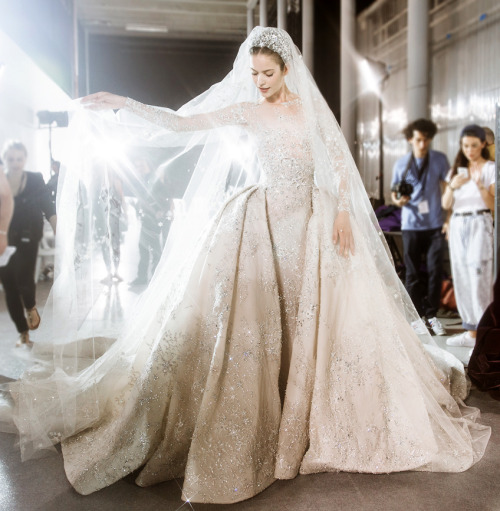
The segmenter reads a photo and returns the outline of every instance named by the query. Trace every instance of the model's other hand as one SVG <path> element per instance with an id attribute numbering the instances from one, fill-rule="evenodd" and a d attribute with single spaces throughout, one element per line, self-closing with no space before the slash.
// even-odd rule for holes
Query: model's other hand
<path id="1" fill-rule="evenodd" d="M 333 244 L 339 244 L 339 253 L 345 257 L 348 257 L 349 251 L 354 255 L 354 241 L 351 228 L 349 213 L 345 211 L 340 211 L 335 220 L 333 228 Z"/>
<path id="2" fill-rule="evenodd" d="M 120 109 L 124 107 L 127 98 L 123 96 L 116 95 L 108 92 L 98 92 L 81 98 L 81 103 L 87 108 L 94 110 L 116 109 Z"/>

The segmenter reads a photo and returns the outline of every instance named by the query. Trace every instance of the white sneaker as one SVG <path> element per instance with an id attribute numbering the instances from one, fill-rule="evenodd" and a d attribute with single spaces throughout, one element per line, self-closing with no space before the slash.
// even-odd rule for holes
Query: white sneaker
<path id="1" fill-rule="evenodd" d="M 446 331 L 443 326 L 442 324 L 437 317 L 434 317 L 427 320 L 432 330 L 435 335 L 439 335 L 441 336 L 446 335 Z"/>
<path id="2" fill-rule="evenodd" d="M 429 333 L 427 328 L 423 319 L 419 319 L 412 322 L 411 325 L 414 331 L 417 335 L 424 335 Z"/>
<path id="3" fill-rule="evenodd" d="M 475 338 L 471 337 L 468 331 L 466 331 L 461 334 L 456 335 L 446 340 L 446 344 L 449 346 L 466 347 L 475 347 Z"/>

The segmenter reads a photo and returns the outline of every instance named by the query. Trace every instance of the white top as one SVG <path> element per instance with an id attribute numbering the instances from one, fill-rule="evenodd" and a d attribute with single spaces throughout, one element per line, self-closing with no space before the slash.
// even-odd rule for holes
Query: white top
<path id="1" fill-rule="evenodd" d="M 484 201 L 475 182 L 471 179 L 460 187 L 455 190 L 453 195 L 454 197 L 453 212 L 461 212 L 474 211 L 488 209 L 488 207 Z M 485 187 L 489 189 L 490 185 L 495 182 L 495 163 L 492 161 L 487 161 L 484 165 L 481 172 L 481 181 Z M 451 170 L 450 170 L 445 181 L 450 182 L 451 178 Z"/>

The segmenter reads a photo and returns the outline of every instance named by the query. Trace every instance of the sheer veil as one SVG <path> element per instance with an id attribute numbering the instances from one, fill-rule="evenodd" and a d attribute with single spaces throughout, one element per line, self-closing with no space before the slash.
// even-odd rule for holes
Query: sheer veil
<path id="1" fill-rule="evenodd" d="M 58 217 L 56 275 L 33 351 L 37 363 L 17 381 L 3 386 L 4 401 L 0 411 L 4 429 L 19 431 L 23 460 L 32 457 L 39 451 L 53 448 L 53 444 L 94 424 L 105 410 L 107 399 L 112 399 L 126 383 L 126 375 L 136 365 L 144 339 L 154 337 L 181 297 L 202 239 L 226 199 L 259 182 L 260 164 L 247 133 L 241 126 L 226 125 L 198 131 L 173 131 L 169 126 L 159 126 L 128 111 L 98 113 L 87 110 L 75 102 L 70 125 L 71 135 L 60 177 L 57 201 Z M 409 323 L 420 319 L 394 269 L 389 251 L 340 128 L 288 34 L 282 32 L 289 46 L 287 87 L 300 97 L 308 129 L 312 134 L 316 185 L 331 197 L 332 208 L 349 210 L 355 236 L 369 247 L 377 277 L 385 284 L 385 291 Z M 118 273 L 126 271 L 126 264 L 136 265 L 139 223 L 131 205 L 156 200 L 152 191 L 155 183 L 176 190 L 172 197 L 174 218 L 159 263 L 147 288 L 140 293 L 121 293 Z M 240 48 L 231 71 L 223 80 L 179 109 L 175 115 L 186 117 L 222 110 L 242 103 L 259 101 L 259 94 L 250 75 L 249 51 L 255 38 L 265 29 L 257 26 Z M 455 397 L 465 399 L 467 388 L 463 367 L 451 354 L 439 349 L 427 333 L 419 337 L 434 361 L 447 374 L 447 384 Z M 156 170 L 147 187 L 135 170 L 137 159 L 146 160 Z M 168 224 L 172 209 L 157 207 L 162 229 Z M 106 265 L 115 273 L 116 282 L 102 284 Z M 345 261 L 345 272 L 360 271 Z"/>

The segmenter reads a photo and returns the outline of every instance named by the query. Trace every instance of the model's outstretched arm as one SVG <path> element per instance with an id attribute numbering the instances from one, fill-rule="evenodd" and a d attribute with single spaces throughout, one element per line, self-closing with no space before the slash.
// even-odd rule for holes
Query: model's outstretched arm
<path id="1" fill-rule="evenodd" d="M 246 124 L 245 106 L 242 104 L 231 105 L 225 108 L 213 112 L 184 117 L 159 107 L 144 104 L 132 99 L 105 92 L 99 92 L 82 98 L 81 102 L 88 108 L 94 110 L 117 109 L 124 108 L 145 119 L 157 125 L 172 131 L 194 131 L 210 129 L 228 125 L 239 125 Z"/>

